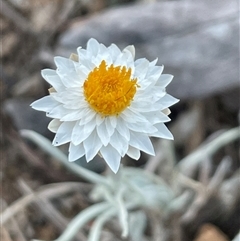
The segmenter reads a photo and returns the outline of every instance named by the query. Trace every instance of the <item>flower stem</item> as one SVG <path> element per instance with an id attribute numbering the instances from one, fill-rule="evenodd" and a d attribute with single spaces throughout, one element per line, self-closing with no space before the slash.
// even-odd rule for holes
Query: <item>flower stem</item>
<path id="1" fill-rule="evenodd" d="M 240 127 L 236 127 L 225 132 L 209 143 L 207 144 L 202 146 L 194 152 L 181 160 L 178 165 L 179 170 L 184 174 L 185 174 L 185 170 L 189 170 L 189 168 L 198 164 L 203 158 L 207 156 L 211 156 L 222 147 L 228 144 L 229 143 L 234 141 L 240 138 Z"/>
<path id="2" fill-rule="evenodd" d="M 105 203 L 99 203 L 89 207 L 81 212 L 70 222 L 68 226 L 60 237 L 55 240 L 56 241 L 68 241 L 72 240 L 72 239 L 79 230 L 82 227 L 89 221 L 105 211 L 109 209 L 109 203 L 103 202 Z"/>
<path id="3" fill-rule="evenodd" d="M 112 208 L 99 215 L 95 221 L 94 222 L 89 234 L 88 241 L 95 241 L 99 240 L 100 235 L 104 225 L 110 218 L 116 214 L 116 212 L 115 208 Z"/>

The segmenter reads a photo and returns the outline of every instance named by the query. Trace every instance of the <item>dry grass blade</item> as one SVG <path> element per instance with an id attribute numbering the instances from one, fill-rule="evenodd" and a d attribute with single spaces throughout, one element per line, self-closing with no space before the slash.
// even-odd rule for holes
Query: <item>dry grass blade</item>
<path id="1" fill-rule="evenodd" d="M 4 226 L 1 226 L 0 233 L 0 240 L 5 241 L 12 241 L 12 240 L 9 233 L 8 232 Z"/>
<path id="2" fill-rule="evenodd" d="M 211 160 L 208 156 L 206 159 L 202 161 L 200 165 L 199 176 L 199 182 L 203 184 L 205 186 L 207 186 L 209 184 L 210 178 L 210 174 L 213 168 L 211 162 Z"/>
<path id="3" fill-rule="evenodd" d="M 10 221 L 11 228 L 9 228 L 9 226 L 8 225 L 8 229 L 4 229 L 6 228 L 2 225 L 1 224 L 0 235 L 0 240 L 6 241 L 11 240 L 11 236 L 9 233 L 13 234 L 12 233 L 13 229 L 14 230 L 14 236 L 16 236 L 18 237 L 18 241 L 27 241 L 24 236 L 19 226 L 17 221 L 16 221 L 14 217 L 13 216 L 10 220 Z M 1 208 L 5 208 L 7 207 L 7 203 L 2 198 L 1 203 Z"/>
<path id="4" fill-rule="evenodd" d="M 240 127 L 236 127 L 236 128 L 231 129 L 221 134 L 216 138 L 209 143 L 205 144 L 200 147 L 194 152 L 183 159 L 179 162 L 178 167 L 181 172 L 186 175 L 189 176 L 196 170 L 203 158 L 208 157 L 210 157 L 215 153 L 221 148 L 226 145 L 232 142 L 237 141 L 240 137 Z"/>
<path id="5" fill-rule="evenodd" d="M 157 214 L 152 211 L 149 211 L 148 213 L 148 217 L 150 221 L 152 236 L 152 241 L 165 241 L 166 239 L 166 237 L 165 237 L 167 234 L 166 230 L 164 230 L 163 223 L 162 224 L 161 220 Z"/>
<path id="6" fill-rule="evenodd" d="M 225 157 L 221 162 L 216 171 L 209 184 L 208 189 L 212 192 L 216 191 L 222 184 L 226 175 L 230 168 L 232 161 L 230 157 Z"/>
<path id="7" fill-rule="evenodd" d="M 43 198 L 49 199 L 51 198 L 60 196 L 70 192 L 76 191 L 80 189 L 82 190 L 86 190 L 90 191 L 90 186 L 92 185 L 87 184 L 71 182 L 67 183 L 65 183 L 53 184 L 42 187 L 40 190 L 34 193 L 29 194 L 21 198 L 16 201 L 10 206 L 0 214 L 0 225 L 2 225 L 8 221 L 11 217 L 15 215 L 21 210 L 25 208 L 34 201 L 36 201 L 36 197 L 39 196 Z"/>
<path id="8" fill-rule="evenodd" d="M 61 233 L 67 226 L 69 222 L 47 199 L 42 197 L 42 196 L 35 194 L 31 188 L 27 184 L 24 180 L 19 180 L 19 186 L 22 192 L 26 195 L 26 194 L 30 194 L 35 195 L 35 198 L 34 203 L 36 203 L 38 208 L 39 208 L 41 213 L 52 223 L 56 226 Z M 79 233 L 75 236 L 79 239 L 77 240 L 86 240 L 85 236 L 83 234 Z"/>
<path id="9" fill-rule="evenodd" d="M 17 241 L 27 241 L 27 240 L 24 235 L 22 231 L 19 226 L 18 222 L 16 221 L 14 217 L 12 217 L 11 220 L 12 225 L 14 229 L 15 235 L 18 237 Z"/>

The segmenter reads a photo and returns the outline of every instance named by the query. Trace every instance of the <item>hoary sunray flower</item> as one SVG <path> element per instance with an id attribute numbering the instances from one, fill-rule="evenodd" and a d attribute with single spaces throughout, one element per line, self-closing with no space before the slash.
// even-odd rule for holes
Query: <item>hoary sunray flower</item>
<path id="1" fill-rule="evenodd" d="M 170 120 L 166 112 L 171 105 L 175 104 L 178 100 L 166 93 L 165 88 L 171 81 L 174 76 L 162 73 L 164 67 L 156 65 L 157 60 L 150 62 L 144 58 L 134 60 L 135 54 L 134 46 L 128 46 L 121 51 L 117 46 L 113 44 L 107 47 L 94 39 L 89 39 L 86 49 L 77 48 L 77 55 L 73 55 L 70 59 L 55 56 L 56 70 L 46 69 L 42 71 L 43 78 L 52 86 L 49 90 L 49 95 L 41 99 L 34 102 L 31 106 L 36 110 L 45 111 L 47 116 L 53 118 L 48 127 L 52 132 L 56 133 L 55 137 L 53 141 L 53 145 L 58 146 L 69 142 L 69 162 L 74 161 L 85 155 L 87 162 L 91 161 L 98 153 L 102 156 L 113 172 L 117 172 L 120 164 L 121 158 L 127 155 L 132 158 L 138 160 L 141 151 L 154 156 L 154 150 L 151 142 L 150 137 L 156 137 L 168 139 L 173 139 L 172 135 L 166 127 L 164 123 Z"/>

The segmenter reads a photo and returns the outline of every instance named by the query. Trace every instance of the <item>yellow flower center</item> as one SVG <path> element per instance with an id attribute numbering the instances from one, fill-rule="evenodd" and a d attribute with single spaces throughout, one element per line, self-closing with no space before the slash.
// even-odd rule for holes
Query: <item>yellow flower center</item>
<path id="1" fill-rule="evenodd" d="M 122 112 L 125 108 L 129 106 L 136 92 L 137 83 L 137 79 L 131 79 L 131 68 L 127 69 L 126 67 L 118 66 L 113 66 L 113 64 L 107 66 L 105 61 L 103 60 L 99 66 L 94 68 L 89 74 L 83 86 L 84 90 L 84 94 L 87 101 L 91 107 L 93 109 L 104 116 L 117 115 Z"/>

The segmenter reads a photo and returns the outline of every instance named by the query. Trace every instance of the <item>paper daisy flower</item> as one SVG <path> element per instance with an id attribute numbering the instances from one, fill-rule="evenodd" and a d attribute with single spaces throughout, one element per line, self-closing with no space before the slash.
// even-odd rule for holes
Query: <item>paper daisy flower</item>
<path id="1" fill-rule="evenodd" d="M 157 60 L 150 62 L 144 58 L 134 60 L 135 50 L 133 46 L 128 46 L 121 51 L 117 46 L 113 44 L 107 47 L 99 43 L 94 39 L 89 39 L 86 49 L 78 48 L 77 55 L 73 55 L 69 59 L 61 57 L 55 57 L 56 70 L 46 69 L 42 71 L 43 78 L 53 87 L 49 89 L 49 95 L 31 104 L 34 109 L 46 112 L 47 117 L 53 118 L 48 127 L 50 131 L 56 133 L 55 137 L 53 141 L 53 145 L 58 146 L 69 142 L 69 162 L 75 161 L 85 155 L 87 162 L 91 161 L 98 153 L 102 156 L 113 172 L 117 172 L 120 164 L 121 158 L 127 155 L 132 158 L 138 160 L 141 151 L 154 156 L 154 150 L 151 142 L 150 137 L 156 137 L 168 139 L 173 139 L 173 136 L 164 124 L 170 120 L 165 111 L 170 106 L 176 103 L 178 100 L 166 93 L 165 88 L 171 81 L 174 76 L 162 73 L 164 67 L 156 65 Z"/>

